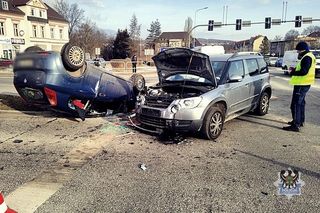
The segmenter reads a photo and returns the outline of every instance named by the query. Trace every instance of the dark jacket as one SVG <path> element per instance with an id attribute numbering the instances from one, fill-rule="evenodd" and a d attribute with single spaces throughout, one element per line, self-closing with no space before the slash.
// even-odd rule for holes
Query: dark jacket
<path id="1" fill-rule="evenodd" d="M 308 56 L 306 57 L 304 57 L 301 61 L 301 70 L 299 71 L 295 71 L 295 68 L 290 74 L 290 76 L 302 76 L 307 75 L 310 68 L 312 64 L 312 58 Z M 310 51 L 305 51 L 301 53 L 300 53 L 298 57 L 301 58 Z"/>

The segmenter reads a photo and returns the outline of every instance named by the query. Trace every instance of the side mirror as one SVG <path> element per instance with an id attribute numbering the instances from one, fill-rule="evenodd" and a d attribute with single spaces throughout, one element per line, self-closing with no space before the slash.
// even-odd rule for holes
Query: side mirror
<path id="1" fill-rule="evenodd" d="M 229 82 L 228 80 L 229 83 L 240 82 L 242 81 L 243 77 L 239 75 L 233 75 L 229 77 Z"/>

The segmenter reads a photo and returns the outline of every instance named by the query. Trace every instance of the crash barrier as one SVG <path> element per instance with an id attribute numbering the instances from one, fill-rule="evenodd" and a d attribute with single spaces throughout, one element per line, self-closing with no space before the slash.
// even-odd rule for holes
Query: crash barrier
<path id="1" fill-rule="evenodd" d="M 0 213 L 17 213 L 17 212 L 9 208 L 6 204 L 4 200 L 4 197 L 0 191 Z"/>
<path id="2" fill-rule="evenodd" d="M 124 60 L 118 59 L 114 59 L 110 61 L 108 61 L 106 62 L 106 66 L 103 68 L 110 69 L 110 68 L 115 72 L 132 72 L 132 64 L 131 60 L 123 59 Z M 137 72 L 141 71 L 145 71 L 154 70 L 155 68 L 154 63 L 149 61 L 138 60 L 136 66 Z"/>

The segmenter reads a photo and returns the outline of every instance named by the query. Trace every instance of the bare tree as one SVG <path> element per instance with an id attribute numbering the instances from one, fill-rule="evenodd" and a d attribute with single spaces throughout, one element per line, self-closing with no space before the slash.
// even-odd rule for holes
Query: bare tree
<path id="1" fill-rule="evenodd" d="M 292 40 L 296 38 L 300 35 L 298 31 L 293 29 L 289 30 L 285 35 L 285 40 Z"/>
<path id="2" fill-rule="evenodd" d="M 72 38 L 72 35 L 79 26 L 80 26 L 84 19 L 84 12 L 83 10 L 79 8 L 77 3 L 70 4 L 65 0 L 56 0 L 53 6 L 56 11 L 66 19 L 69 23 L 69 37 Z"/>
<path id="3" fill-rule="evenodd" d="M 84 49 L 85 53 L 90 53 L 90 55 L 95 55 L 95 48 L 99 48 L 104 49 L 108 42 L 110 38 L 106 35 L 106 33 L 98 28 L 97 28 L 96 24 L 90 21 L 91 20 L 87 20 L 82 24 L 80 25 L 74 33 L 73 39 L 73 43 Z"/>
<path id="4" fill-rule="evenodd" d="M 276 35 L 273 40 L 274 41 L 281 41 L 282 40 L 282 36 L 280 35 Z"/>
<path id="5" fill-rule="evenodd" d="M 185 21 L 184 31 L 187 32 L 188 32 L 192 29 L 193 25 L 193 22 L 191 17 L 188 17 Z"/>
<path id="6" fill-rule="evenodd" d="M 308 35 L 314 32 L 320 32 L 320 26 L 311 25 L 310 27 L 309 25 L 306 29 L 305 27 L 301 34 L 304 35 Z"/>

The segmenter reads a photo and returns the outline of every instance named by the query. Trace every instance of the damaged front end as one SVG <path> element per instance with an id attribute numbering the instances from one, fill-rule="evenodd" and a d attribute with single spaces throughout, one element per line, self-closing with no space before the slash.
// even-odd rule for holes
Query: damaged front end
<path id="1" fill-rule="evenodd" d="M 205 109 L 207 105 L 203 103 L 203 99 L 202 94 L 209 92 L 216 86 L 215 78 L 210 66 L 209 59 L 207 55 L 197 53 L 187 49 L 177 48 L 162 52 L 153 58 L 157 68 L 159 79 L 159 83 L 155 86 L 149 88 L 142 103 L 140 105 L 136 113 L 136 118 L 141 127 L 158 131 L 166 131 L 180 132 L 199 131 L 202 125 L 202 113 Z"/>

